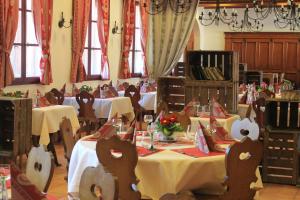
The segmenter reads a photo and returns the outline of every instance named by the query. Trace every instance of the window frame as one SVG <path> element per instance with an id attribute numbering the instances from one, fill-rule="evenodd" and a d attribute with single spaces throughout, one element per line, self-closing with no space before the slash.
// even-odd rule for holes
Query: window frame
<path id="1" fill-rule="evenodd" d="M 91 55 L 93 50 L 100 50 L 100 57 L 102 52 L 101 45 L 100 43 L 100 48 L 92 47 L 92 24 L 95 23 L 97 24 L 97 21 L 92 19 L 92 15 L 93 9 L 92 10 L 93 4 L 92 6 L 93 2 L 94 1 L 90 1 L 90 13 L 88 23 L 88 27 L 86 36 L 88 41 L 88 47 L 84 46 L 84 51 L 87 50 L 87 60 L 88 66 L 86 66 L 87 68 L 86 75 L 86 79 L 87 81 L 98 80 L 107 80 L 102 78 L 101 71 L 99 75 L 98 74 L 92 75 L 91 72 L 92 71 L 91 64 L 92 60 L 91 59 Z M 101 64 L 99 67 L 101 68 Z M 97 17 L 98 19 L 98 16 Z"/>
<path id="2" fill-rule="evenodd" d="M 131 52 L 132 52 L 132 59 L 131 57 L 132 61 L 132 66 L 130 66 L 131 72 L 131 77 L 134 78 L 144 78 L 143 74 L 141 73 L 136 73 L 134 72 L 135 66 L 135 52 L 142 52 L 144 50 L 138 50 L 134 49 L 136 48 L 136 29 L 140 29 L 142 32 L 142 27 L 137 28 L 136 25 L 136 20 L 134 20 L 134 30 L 132 42 L 132 46 L 133 48 L 128 51 Z M 140 5 L 141 6 L 139 2 L 137 0 L 135 3 L 136 8 L 134 9 L 140 9 Z M 136 17 L 136 11 L 135 13 L 135 19 Z M 141 42 L 140 40 L 139 42 Z"/>
<path id="3" fill-rule="evenodd" d="M 12 83 L 12 85 L 19 85 L 32 84 L 36 84 L 40 83 L 40 77 L 36 76 L 37 77 L 26 77 L 26 72 L 27 68 L 26 63 L 26 57 L 27 53 L 26 48 L 28 46 L 39 46 L 39 44 L 37 44 L 27 43 L 26 39 L 27 35 L 27 17 L 26 17 L 28 12 L 32 12 L 32 10 L 28 10 L 27 7 L 27 2 L 26 0 L 22 0 L 21 3 L 21 8 L 18 8 L 19 15 L 21 10 L 21 22 L 17 22 L 20 23 L 21 23 L 21 43 L 13 43 L 13 46 L 20 46 L 21 48 L 21 77 L 19 78 L 15 78 Z"/>

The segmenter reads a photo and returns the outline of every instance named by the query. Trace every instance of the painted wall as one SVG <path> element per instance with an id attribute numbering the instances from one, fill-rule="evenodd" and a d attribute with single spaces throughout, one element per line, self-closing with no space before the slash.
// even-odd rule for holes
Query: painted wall
<path id="1" fill-rule="evenodd" d="M 224 50 L 225 46 L 225 36 L 224 32 L 233 32 L 228 26 L 220 23 L 219 27 L 215 25 L 208 26 L 204 26 L 200 24 L 199 19 L 198 21 L 200 28 L 200 49 L 203 50 Z M 283 29 L 279 29 L 275 28 L 275 26 L 273 22 L 274 18 L 274 14 L 270 14 L 268 18 L 263 21 L 264 27 L 262 31 L 269 32 L 290 32 L 289 28 Z M 242 9 L 237 9 L 239 18 L 239 22 L 243 14 Z M 198 17 L 201 12 L 203 8 L 199 8 L 198 13 Z M 230 12 L 229 8 L 227 11 Z"/>
<path id="2" fill-rule="evenodd" d="M 51 39 L 51 56 L 53 79 L 53 83 L 48 86 L 38 84 L 30 85 L 25 85 L 9 86 L 3 89 L 5 92 L 18 90 L 25 91 L 29 89 L 30 96 L 36 95 L 36 89 L 40 89 L 42 93 L 49 91 L 53 87 L 57 88 L 61 88 L 65 82 L 67 85 L 67 91 L 71 91 L 72 85 L 70 82 L 71 60 L 72 55 L 71 46 L 72 28 L 58 28 L 58 22 L 61 16 L 62 11 L 67 22 L 72 16 L 72 0 L 54 0 L 53 11 L 52 38 Z M 121 34 L 114 34 L 110 33 L 108 48 L 108 56 L 110 64 L 110 71 L 112 80 L 117 80 L 118 71 L 119 65 L 121 42 Z M 113 27 L 115 20 L 120 27 L 120 21 L 122 13 L 122 0 L 111 0 L 110 27 Z M 87 84 L 93 86 L 91 87 L 96 88 L 99 83 L 103 85 L 104 81 L 88 81 L 86 82 L 76 84 L 78 88 L 83 84 Z M 136 79 L 132 79 L 129 81 L 135 82 L 138 80 Z"/>

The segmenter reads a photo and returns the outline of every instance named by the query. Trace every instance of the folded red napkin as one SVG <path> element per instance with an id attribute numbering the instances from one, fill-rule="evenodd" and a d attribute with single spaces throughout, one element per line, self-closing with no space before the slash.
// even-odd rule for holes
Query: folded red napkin
<path id="1" fill-rule="evenodd" d="M 181 149 L 177 149 L 171 150 L 177 152 L 177 153 L 181 153 L 189 156 L 198 158 L 199 157 L 215 156 L 220 155 L 225 155 L 225 153 L 221 152 L 210 152 L 207 154 L 201 151 L 197 148 L 193 147 L 195 148 L 187 148 Z"/>
<path id="2" fill-rule="evenodd" d="M 158 149 L 150 150 L 143 147 L 137 146 L 136 148 L 139 156 L 143 157 L 148 156 L 161 151 L 161 149 Z"/>

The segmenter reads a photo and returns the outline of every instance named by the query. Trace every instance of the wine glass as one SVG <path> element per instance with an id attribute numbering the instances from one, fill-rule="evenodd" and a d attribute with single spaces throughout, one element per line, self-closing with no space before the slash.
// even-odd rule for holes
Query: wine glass
<path id="1" fill-rule="evenodd" d="M 188 140 L 194 140 L 195 135 L 195 131 L 192 131 L 192 129 L 191 125 L 188 125 L 186 132 L 186 135 L 185 135 Z"/>
<path id="2" fill-rule="evenodd" d="M 154 144 L 153 143 L 153 135 L 150 130 L 152 128 L 150 127 L 153 120 L 153 116 L 151 115 L 144 115 L 144 122 L 148 123 L 147 124 L 147 133 L 151 134 L 150 135 L 150 140 L 151 144 Z M 152 149 L 152 145 L 151 146 L 150 144 L 150 149 Z"/>

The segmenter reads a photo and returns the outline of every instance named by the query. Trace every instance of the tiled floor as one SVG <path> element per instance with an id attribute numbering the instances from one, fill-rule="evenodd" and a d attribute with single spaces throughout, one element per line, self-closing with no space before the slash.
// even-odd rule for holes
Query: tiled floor
<path id="1" fill-rule="evenodd" d="M 300 200 L 300 187 L 286 185 L 268 184 L 264 184 L 264 188 L 261 190 L 257 199 L 258 200 Z M 53 195 L 59 198 L 60 199 L 66 199 L 67 193 L 67 183 L 64 179 L 64 178 L 66 174 L 66 170 L 65 166 L 66 162 L 64 158 L 64 154 L 62 145 L 56 145 L 56 149 L 58 156 L 59 162 L 63 165 L 60 167 L 55 167 L 54 177 L 53 177 L 48 193 Z"/>

